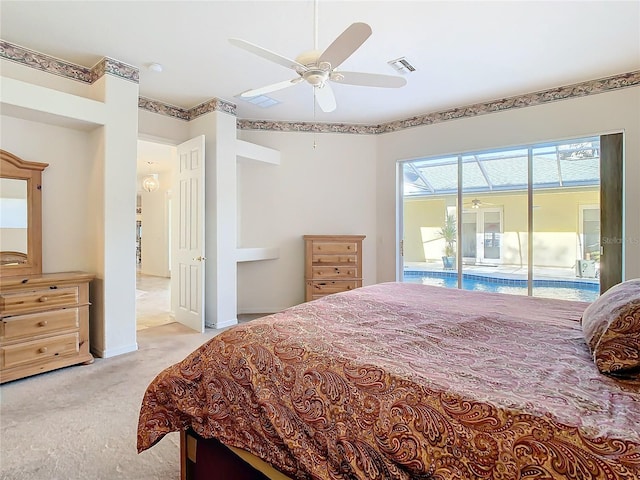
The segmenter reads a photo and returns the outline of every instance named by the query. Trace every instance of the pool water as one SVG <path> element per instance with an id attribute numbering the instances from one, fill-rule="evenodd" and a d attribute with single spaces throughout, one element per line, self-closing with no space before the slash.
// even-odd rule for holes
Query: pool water
<path id="1" fill-rule="evenodd" d="M 533 296 L 539 297 L 592 302 L 599 296 L 599 287 L 598 283 L 577 282 L 557 280 L 550 281 L 546 280 L 534 280 Z M 489 277 L 463 275 L 462 288 L 466 290 L 471 290 L 527 296 L 527 289 L 526 280 L 512 279 L 507 280 Z M 457 288 L 457 277 L 453 274 L 449 273 L 413 271 L 404 271 L 404 283 L 421 283 L 427 285 L 438 286 L 450 288 Z"/>

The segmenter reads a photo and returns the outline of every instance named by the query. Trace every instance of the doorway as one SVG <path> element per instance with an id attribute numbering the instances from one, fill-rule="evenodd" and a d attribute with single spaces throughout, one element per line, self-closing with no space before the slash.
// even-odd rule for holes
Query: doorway
<path id="1" fill-rule="evenodd" d="M 502 262 L 501 235 L 503 231 L 503 216 L 501 208 L 479 208 L 469 211 L 463 211 L 462 220 L 462 236 L 461 240 L 463 263 L 472 265 L 479 264 L 489 264 L 496 265 Z"/>
<path id="2" fill-rule="evenodd" d="M 173 176 L 173 167 L 176 161 L 176 147 L 158 140 L 138 139 L 137 169 L 136 236 L 135 254 L 136 258 L 136 326 L 137 330 L 167 324 L 175 321 L 171 308 L 171 269 L 170 260 L 171 238 L 171 188 Z"/>

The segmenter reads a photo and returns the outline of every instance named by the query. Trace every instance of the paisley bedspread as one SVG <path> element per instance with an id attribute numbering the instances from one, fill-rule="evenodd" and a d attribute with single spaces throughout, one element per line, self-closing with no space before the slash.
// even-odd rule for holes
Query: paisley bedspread
<path id="1" fill-rule="evenodd" d="M 599 373 L 590 355 L 579 322 L 587 303 L 455 290 L 414 284 L 384 283 L 326 297 L 224 331 L 177 364 L 160 373 L 146 391 L 140 411 L 137 442 L 139 452 L 149 448 L 169 432 L 191 427 L 196 433 L 251 452 L 293 478 L 308 479 L 640 479 L 640 381 L 615 379 Z"/>

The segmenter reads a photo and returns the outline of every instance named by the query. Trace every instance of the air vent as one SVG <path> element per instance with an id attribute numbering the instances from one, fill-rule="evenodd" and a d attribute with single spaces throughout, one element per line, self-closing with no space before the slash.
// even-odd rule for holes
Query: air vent
<path id="1" fill-rule="evenodd" d="M 402 74 L 407 74 L 415 71 L 416 69 L 404 56 L 399 58 L 388 62 L 394 69 Z"/>
<path id="2" fill-rule="evenodd" d="M 262 108 L 267 108 L 280 103 L 282 103 L 266 95 L 259 95 L 252 97 L 243 97 L 239 94 L 234 97 L 253 104 L 258 106 Z"/>

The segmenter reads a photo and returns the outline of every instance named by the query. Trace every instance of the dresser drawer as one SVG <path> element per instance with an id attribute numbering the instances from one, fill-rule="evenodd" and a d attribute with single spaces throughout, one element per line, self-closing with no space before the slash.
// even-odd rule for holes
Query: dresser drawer
<path id="1" fill-rule="evenodd" d="M 13 293 L 4 293 L 0 294 L 0 313 L 4 316 L 17 314 L 27 312 L 33 312 L 68 306 L 74 306 L 78 304 L 78 287 L 67 287 L 63 288 L 54 288 L 38 290 L 29 290 Z"/>
<path id="2" fill-rule="evenodd" d="M 312 257 L 312 263 L 318 265 L 324 265 L 347 264 L 357 264 L 358 259 L 357 255 L 328 255 L 314 254 Z"/>
<path id="3" fill-rule="evenodd" d="M 358 249 L 358 244 L 355 242 L 341 242 L 337 243 L 325 242 L 314 242 L 312 249 L 313 254 L 342 254 L 349 253 L 353 254 L 357 253 Z"/>
<path id="4" fill-rule="evenodd" d="M 47 335 L 66 330 L 71 330 L 79 328 L 79 308 L 71 308 L 16 316 L 4 318 L 0 324 L 0 342 L 8 342 L 17 339 L 42 335 Z"/>
<path id="5" fill-rule="evenodd" d="M 357 288 L 361 286 L 361 281 L 355 280 L 350 280 L 348 281 L 311 281 L 307 283 L 308 293 L 315 298 L 326 295 L 348 291 Z"/>
<path id="6" fill-rule="evenodd" d="M 78 333 L 70 333 L 68 334 L 58 335 L 39 340 L 26 342 L 0 347 L 0 367 L 3 369 L 10 368 L 31 363 L 47 362 L 55 358 L 78 355 L 79 349 L 79 337 Z"/>
<path id="7" fill-rule="evenodd" d="M 314 280 L 333 279 L 352 279 L 358 277 L 358 269 L 354 266 L 324 266 L 318 267 L 314 266 L 312 269 L 312 275 Z"/>

